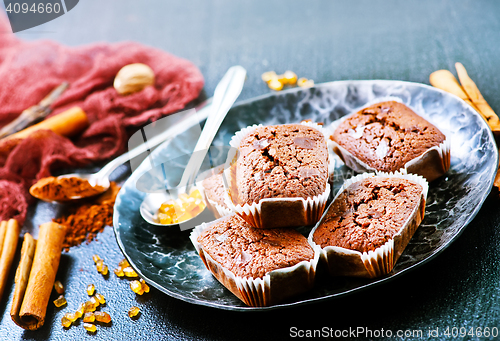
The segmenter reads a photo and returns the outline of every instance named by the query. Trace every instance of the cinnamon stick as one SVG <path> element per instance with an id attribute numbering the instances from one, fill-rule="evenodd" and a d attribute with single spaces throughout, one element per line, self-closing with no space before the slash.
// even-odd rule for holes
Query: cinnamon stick
<path id="1" fill-rule="evenodd" d="M 34 132 L 40 130 L 51 130 L 57 134 L 68 137 L 73 136 L 83 131 L 89 124 L 86 113 L 80 107 L 74 107 L 44 120 L 39 123 L 29 127 L 14 134 L 8 136 L 0 140 L 1 142 L 16 139 L 22 139 L 26 138 Z"/>
<path id="2" fill-rule="evenodd" d="M 11 317 L 16 324 L 20 326 L 24 325 L 19 316 L 19 312 L 24 298 L 33 261 L 36 246 L 36 242 L 30 234 L 26 232 L 21 250 L 21 257 L 19 265 L 16 271 L 15 280 L 15 287 L 13 300 L 11 308 Z"/>
<path id="3" fill-rule="evenodd" d="M 15 291 L 18 295 L 14 297 L 13 308 L 11 315 L 13 321 L 23 328 L 30 330 L 35 330 L 39 328 L 44 324 L 47 306 L 55 279 L 61 256 L 62 246 L 65 236 L 66 231 L 63 225 L 52 222 L 40 225 L 38 242 L 37 241 L 32 264 L 27 284 L 25 278 L 28 270 L 26 270 L 29 259 L 29 253 L 25 250 L 24 262 L 20 262 L 21 269 L 18 268 L 19 275 L 16 279 L 16 286 Z M 24 290 L 24 297 L 20 297 Z M 22 300 L 22 304 L 17 303 Z M 30 247 L 26 246 L 26 250 Z"/>
<path id="4" fill-rule="evenodd" d="M 499 191 L 500 189 L 500 167 L 497 171 L 494 182 L 494 187 L 496 187 Z"/>
<path id="5" fill-rule="evenodd" d="M 485 120 L 497 139 L 500 135 L 500 121 L 498 117 L 482 96 L 474 81 L 469 77 L 465 68 L 462 64 L 457 62 L 455 65 L 461 85 L 451 72 L 447 70 L 440 70 L 433 72 L 430 76 L 430 82 L 433 86 L 458 96 L 472 106 Z M 494 182 L 494 186 L 500 189 L 500 169 L 498 169 Z"/>
<path id="6" fill-rule="evenodd" d="M 479 111 L 475 105 L 469 98 L 464 90 L 455 77 L 450 71 L 446 70 L 438 70 L 430 74 L 429 80 L 432 86 L 453 94 L 457 96 L 466 102 L 470 105 L 477 111 Z"/>
<path id="7" fill-rule="evenodd" d="M 5 236 L 3 242 L 2 250 L 0 260 L 0 300 L 1 298 L 6 286 L 9 273 L 15 253 L 19 236 L 20 230 L 17 220 L 11 219 L 6 223 L 6 227 Z"/>
<path id="8" fill-rule="evenodd" d="M 2 221 L 0 224 L 0 256 L 1 258 L 2 250 L 3 246 L 6 232 L 7 226 L 7 221 Z"/>
<path id="9" fill-rule="evenodd" d="M 457 62 L 455 65 L 460 82 L 464 90 L 468 97 L 475 106 L 480 114 L 481 114 L 495 134 L 500 134 L 500 121 L 497 115 L 485 100 L 479 90 L 474 81 L 469 77 L 467 72 L 465 68 L 461 63 Z"/>

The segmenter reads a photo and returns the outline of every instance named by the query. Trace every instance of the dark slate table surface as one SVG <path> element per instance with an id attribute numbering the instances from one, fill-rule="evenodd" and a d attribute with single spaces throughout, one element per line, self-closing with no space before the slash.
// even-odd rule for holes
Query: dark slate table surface
<path id="1" fill-rule="evenodd" d="M 463 63 L 495 111 L 500 112 L 500 78 L 500 3 L 493 1 L 275 1 L 152 1 L 116 0 L 112 1 L 81 1 L 72 11 L 53 21 L 17 34 L 22 40 L 51 39 L 72 46 L 101 41 L 110 42 L 133 40 L 159 48 L 190 60 L 199 67 L 205 78 L 205 92 L 210 95 L 228 67 L 239 63 L 248 70 L 248 80 L 239 99 L 247 99 L 270 91 L 260 78 L 261 73 L 270 70 L 281 72 L 289 69 L 316 82 L 353 79 L 392 79 L 427 83 L 430 72 L 443 68 L 453 70 L 456 60 Z M 0 303 L 0 340 L 222 340 L 287 339 L 303 331 L 317 329 L 347 331 L 362 327 L 374 332 L 372 339 L 390 329 L 395 339 L 417 339 L 410 336 L 412 330 L 421 330 L 425 340 L 437 327 L 441 333 L 439 339 L 451 339 L 442 334 L 443 329 L 500 327 L 500 216 L 498 191 L 494 188 L 482 208 L 460 237 L 435 259 L 385 284 L 347 296 L 310 305 L 258 313 L 231 312 L 193 305 L 170 297 L 153 288 L 149 294 L 140 297 L 131 292 L 127 282 L 111 274 L 106 280 L 96 273 L 91 257 L 95 253 L 104 256 L 111 269 L 123 258 L 110 227 L 98 236 L 98 241 L 72 249 L 63 255 L 58 277 L 65 284 L 68 309 L 58 309 L 49 303 L 45 325 L 39 331 L 27 332 L 15 326 L 9 316 L 15 266 L 11 272 L 8 289 Z M 112 326 L 99 328 L 95 335 L 88 335 L 81 325 L 65 331 L 60 324 L 62 314 L 85 300 L 84 289 L 91 281 L 109 300 L 105 308 L 113 317 Z M 52 205 L 40 204 L 31 210 L 23 231 L 36 232 L 38 225 L 51 219 L 57 212 Z M 125 313 L 132 304 L 142 309 L 140 318 L 132 322 Z M 123 182 L 130 173 L 126 165 L 114 173 L 114 178 Z M 398 330 L 409 331 L 406 337 L 395 337 Z"/>

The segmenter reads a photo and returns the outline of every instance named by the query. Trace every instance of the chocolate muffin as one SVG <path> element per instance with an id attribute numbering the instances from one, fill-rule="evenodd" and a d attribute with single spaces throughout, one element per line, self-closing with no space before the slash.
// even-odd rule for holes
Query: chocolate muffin
<path id="1" fill-rule="evenodd" d="M 191 235 L 191 239 L 205 264 L 217 279 L 245 303 L 252 306 L 263 306 L 273 304 L 310 288 L 313 284 L 316 266 L 318 258 L 306 238 L 294 229 L 257 229 L 252 227 L 236 215 L 230 215 L 209 224 L 204 224 L 196 228 Z"/>
<path id="2" fill-rule="evenodd" d="M 422 185 L 405 179 L 373 177 L 353 184 L 338 196 L 329 208 L 328 212 L 314 235 L 314 241 L 323 248 L 327 246 L 336 246 L 358 251 L 362 253 L 372 251 L 383 245 L 395 235 L 402 228 L 415 207 L 420 204 L 422 193 Z"/>
<path id="3" fill-rule="evenodd" d="M 287 124 L 285 125 L 263 126 L 257 128 L 246 135 L 239 144 L 239 155 L 236 167 L 236 175 L 237 191 L 236 202 L 240 204 L 257 202 L 261 199 L 268 198 L 312 197 L 321 194 L 325 189 L 328 177 L 328 153 L 324 135 L 319 131 L 309 126 L 298 124 Z"/>
<path id="4" fill-rule="evenodd" d="M 237 133 L 231 142 L 231 146 L 237 149 L 238 153 L 233 157 L 229 156 L 232 165 L 226 173 L 228 177 L 229 191 L 229 203 L 232 209 L 251 225 L 260 228 L 291 227 L 315 224 L 323 212 L 330 188 L 328 182 L 328 152 L 325 135 L 317 125 L 308 123 L 267 126 L 258 126 L 248 127 Z"/>
<path id="5" fill-rule="evenodd" d="M 364 174 L 347 181 L 328 209 L 318 226 L 311 232 L 310 241 L 325 251 L 324 255 L 329 263 L 331 272 L 335 275 L 360 275 L 364 277 L 375 277 L 390 272 L 394 264 L 401 254 L 424 216 L 427 184 L 423 178 L 415 175 L 407 175 L 383 173 L 377 177 L 372 174 Z M 355 267 L 347 256 L 343 257 L 342 254 L 359 257 L 358 262 L 365 263 Z M 381 262 L 376 257 L 381 257 L 385 261 Z M 370 255 L 376 255 L 372 260 Z M 382 268 L 377 268 L 382 264 Z M 329 250 L 332 254 L 328 255 Z"/>
<path id="6" fill-rule="evenodd" d="M 410 173 L 420 174 L 431 181 L 445 173 L 449 167 L 449 147 L 444 145 L 446 137 L 439 129 L 417 114 L 404 104 L 394 101 L 388 101 L 375 104 L 365 108 L 341 121 L 331 137 L 335 144 L 334 150 L 344 161 L 350 167 L 357 171 L 375 171 L 394 172 L 405 168 Z"/>
<path id="7" fill-rule="evenodd" d="M 294 229 L 257 229 L 252 227 L 236 215 L 232 215 L 220 221 L 204 231 L 198 238 L 201 248 L 217 262 L 237 276 L 244 277 L 259 278 L 274 270 L 290 267 L 302 261 L 309 261 L 314 257 L 314 253 L 306 238 Z"/>

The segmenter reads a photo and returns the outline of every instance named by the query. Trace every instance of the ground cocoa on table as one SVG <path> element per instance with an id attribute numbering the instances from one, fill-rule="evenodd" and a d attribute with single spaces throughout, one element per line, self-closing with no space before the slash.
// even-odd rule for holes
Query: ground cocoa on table
<path id="1" fill-rule="evenodd" d="M 80 245 L 84 240 L 88 243 L 95 239 L 96 235 L 103 230 L 105 226 L 112 226 L 113 212 L 113 208 L 117 193 L 119 192 L 120 188 L 116 183 L 112 182 L 110 188 L 104 193 L 92 201 L 81 204 L 70 208 L 69 214 L 53 220 L 58 223 L 64 225 L 67 229 L 66 237 L 62 247 L 67 251 L 73 246 Z"/>

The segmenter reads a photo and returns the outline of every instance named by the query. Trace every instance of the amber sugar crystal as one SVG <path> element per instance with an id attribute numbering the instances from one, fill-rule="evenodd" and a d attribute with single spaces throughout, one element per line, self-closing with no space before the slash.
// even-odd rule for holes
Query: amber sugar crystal
<path id="1" fill-rule="evenodd" d="M 268 83 L 273 80 L 276 79 L 278 79 L 278 76 L 275 71 L 269 71 L 262 74 L 261 77 L 264 82 Z"/>
<path id="2" fill-rule="evenodd" d="M 105 298 L 102 294 L 98 293 L 97 292 L 94 296 L 99 302 L 101 304 L 105 304 L 106 302 Z"/>
<path id="3" fill-rule="evenodd" d="M 108 323 L 111 322 L 111 318 L 109 314 L 106 312 L 96 311 L 94 314 L 96 321 L 104 323 Z"/>
<path id="4" fill-rule="evenodd" d="M 309 79 L 305 78 L 302 77 L 297 80 L 297 84 L 300 88 L 301 87 L 305 88 L 314 86 L 314 81 Z"/>
<path id="5" fill-rule="evenodd" d="M 56 307 L 60 307 L 66 304 L 67 304 L 67 302 L 64 296 L 62 295 L 60 295 L 57 299 L 53 301 L 53 302 Z"/>
<path id="6" fill-rule="evenodd" d="M 138 281 L 138 280 L 134 280 L 130 282 L 130 287 L 132 291 L 139 295 L 142 295 L 144 292 L 141 282 Z"/>
<path id="7" fill-rule="evenodd" d="M 297 75 L 292 71 L 288 70 L 284 72 L 284 74 L 278 76 L 278 80 L 284 84 L 291 85 L 295 85 L 297 82 Z"/>
<path id="8" fill-rule="evenodd" d="M 83 302 L 79 307 L 75 313 L 75 315 L 79 318 L 80 318 L 84 315 L 85 311 L 85 305 Z"/>
<path id="9" fill-rule="evenodd" d="M 55 281 L 54 286 L 55 291 L 59 294 L 63 294 L 64 292 L 64 287 L 60 281 Z"/>
<path id="10" fill-rule="evenodd" d="M 99 300 L 94 296 L 93 295 L 90 299 L 90 303 L 91 301 L 92 303 L 96 309 L 100 304 Z"/>
<path id="11" fill-rule="evenodd" d="M 121 268 L 114 269 L 114 272 L 117 277 L 123 277 L 125 275 L 122 268 L 120 267 Z"/>
<path id="12" fill-rule="evenodd" d="M 123 271 L 125 275 L 125 276 L 133 278 L 134 277 L 138 277 L 138 274 L 129 266 L 125 268 L 124 267 Z"/>
<path id="13" fill-rule="evenodd" d="M 268 87 L 273 90 L 280 91 L 286 86 L 290 86 L 297 85 L 300 87 L 310 87 L 314 86 L 314 81 L 303 77 L 297 79 L 297 75 L 293 71 L 287 70 L 282 75 L 278 75 L 275 71 L 271 71 L 263 73 L 261 77 L 263 81 L 267 83 Z"/>
<path id="14" fill-rule="evenodd" d="M 61 323 L 63 327 L 69 328 L 71 326 L 72 322 L 65 316 L 63 316 L 61 320 Z"/>
<path id="15" fill-rule="evenodd" d="M 101 275 L 105 276 L 109 273 L 108 266 L 104 264 L 104 262 L 98 255 L 94 255 L 93 258 L 93 259 L 95 263 L 97 272 L 103 274 Z"/>
<path id="16" fill-rule="evenodd" d="M 89 301 L 86 301 L 84 304 L 84 312 L 92 312 L 96 310 L 96 308 L 93 302 Z"/>
<path id="17" fill-rule="evenodd" d="M 117 277 L 125 277 L 123 276 L 132 277 L 137 277 L 137 275 L 133 269 L 130 266 L 129 262 L 125 259 L 124 259 L 118 263 L 118 268 L 114 269 L 114 272 Z"/>
<path id="18" fill-rule="evenodd" d="M 95 321 L 95 317 L 93 312 L 86 312 L 83 318 L 83 322 L 88 322 L 86 323 L 93 322 Z"/>
<path id="19" fill-rule="evenodd" d="M 128 312 L 129 317 L 131 318 L 136 316 L 140 313 L 140 309 L 138 307 L 134 306 L 130 308 Z"/>
<path id="20" fill-rule="evenodd" d="M 95 325 L 90 323 L 84 323 L 83 325 L 86 330 L 93 333 L 96 332 L 97 329 Z"/>
<path id="21" fill-rule="evenodd" d="M 145 293 L 149 293 L 150 289 L 149 287 L 141 277 L 140 281 L 142 288 L 142 289 L 144 292 Z"/>
<path id="22" fill-rule="evenodd" d="M 123 268 L 122 269 L 130 266 L 129 262 L 125 259 L 123 259 L 123 260 L 119 262 L 119 267 Z"/>
<path id="23" fill-rule="evenodd" d="M 196 216 L 206 208 L 200 192 L 196 188 L 188 195 L 182 192 L 176 200 L 171 199 L 163 203 L 162 204 L 158 212 L 158 219 L 161 224 L 168 224 L 179 223 L 190 219 Z"/>
<path id="24" fill-rule="evenodd" d="M 79 318 L 75 315 L 77 314 L 71 313 L 67 313 L 63 316 L 65 317 L 72 322 L 74 322 Z"/>
<path id="25" fill-rule="evenodd" d="M 268 83 L 268 87 L 273 90 L 278 91 L 282 90 L 284 84 L 277 79 L 274 79 L 269 82 Z"/>
<path id="26" fill-rule="evenodd" d="M 94 294 L 95 290 L 95 286 L 94 284 L 90 284 L 88 285 L 86 290 L 88 295 L 91 296 Z"/>
<path id="27" fill-rule="evenodd" d="M 101 273 L 104 277 L 105 276 L 109 273 L 108 266 L 104 264 L 102 268 Z"/>
<path id="28" fill-rule="evenodd" d="M 99 273 L 101 273 L 103 269 L 104 264 L 102 259 L 99 259 L 96 263 L 96 268 Z"/>

